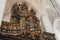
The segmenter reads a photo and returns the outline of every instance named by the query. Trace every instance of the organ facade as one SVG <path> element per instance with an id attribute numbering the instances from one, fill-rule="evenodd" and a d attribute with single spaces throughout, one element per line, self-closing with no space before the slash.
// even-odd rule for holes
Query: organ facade
<path id="1" fill-rule="evenodd" d="M 52 33 L 44 32 L 44 31 L 42 31 L 43 29 L 42 26 L 40 25 L 40 20 L 38 19 L 38 17 L 36 17 L 36 13 L 35 10 L 32 8 L 30 10 L 28 10 L 29 7 L 27 6 L 27 4 L 24 2 L 22 4 L 17 4 L 16 2 L 12 7 L 12 9 L 11 9 L 11 17 L 10 17 L 10 22 L 9 23 L 4 21 L 2 21 L 2 24 L 0 28 L 1 28 L 1 32 L 0 33 L 1 33 L 1 35 L 6 36 L 7 35 L 7 37 L 4 39 L 9 40 L 9 39 L 12 40 L 13 39 L 13 40 L 15 39 L 18 40 L 19 39 L 19 40 L 55 40 L 55 37 L 54 37 L 56 35 L 52 34 Z M 11 39 L 11 38 L 13 38 Z M 8 36 L 9 36 L 9 37 Z M 8 39 L 7 39 L 8 38 Z"/>

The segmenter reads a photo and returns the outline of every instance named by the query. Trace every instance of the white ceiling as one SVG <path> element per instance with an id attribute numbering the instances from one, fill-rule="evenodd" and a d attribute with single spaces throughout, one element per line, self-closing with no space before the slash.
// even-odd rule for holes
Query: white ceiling
<path id="1" fill-rule="evenodd" d="M 55 0 L 57 5 L 60 7 L 60 0 Z"/>

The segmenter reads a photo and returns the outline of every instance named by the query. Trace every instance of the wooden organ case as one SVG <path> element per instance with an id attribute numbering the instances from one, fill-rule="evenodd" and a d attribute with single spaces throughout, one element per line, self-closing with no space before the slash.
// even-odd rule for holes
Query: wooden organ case
<path id="1" fill-rule="evenodd" d="M 43 30 L 41 26 L 40 27 L 40 22 L 38 18 L 37 16 L 36 18 L 36 13 L 33 8 L 29 10 L 28 11 L 28 7 L 26 3 L 18 4 L 16 3 L 12 6 L 11 13 L 10 23 L 3 21 L 2 20 L 2 24 L 0 28 L 1 29 L 0 34 L 1 34 L 0 37 L 1 40 L 55 40 L 55 35 L 51 33 L 41 31 Z"/>

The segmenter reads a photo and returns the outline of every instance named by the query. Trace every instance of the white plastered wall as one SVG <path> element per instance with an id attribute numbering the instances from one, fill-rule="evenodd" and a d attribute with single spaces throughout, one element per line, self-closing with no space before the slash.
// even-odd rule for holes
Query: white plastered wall
<path id="1" fill-rule="evenodd" d="M 5 6 L 6 0 L 0 0 L 0 24 L 1 26 L 2 17 L 4 12 L 4 8 Z"/>

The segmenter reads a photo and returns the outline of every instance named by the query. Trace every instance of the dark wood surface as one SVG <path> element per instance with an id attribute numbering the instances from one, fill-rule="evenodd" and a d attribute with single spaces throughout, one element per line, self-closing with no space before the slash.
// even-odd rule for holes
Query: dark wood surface
<path id="1" fill-rule="evenodd" d="M 0 33 L 0 39 L 3 40 L 56 40 L 55 37 L 55 35 L 47 32 L 45 32 L 42 34 L 34 35 L 34 39 L 31 35 L 32 34 L 27 33 L 27 34 L 15 35 L 17 36 L 9 35 L 4 35 Z"/>

